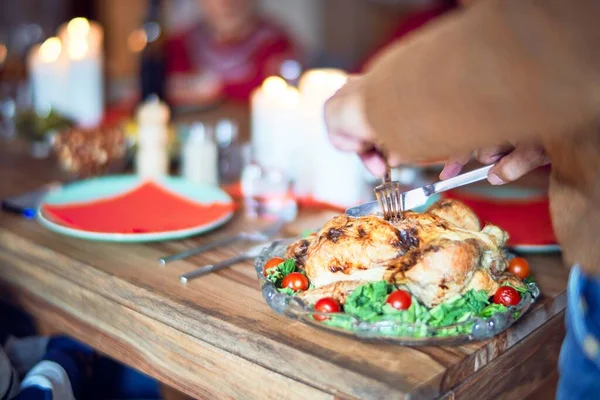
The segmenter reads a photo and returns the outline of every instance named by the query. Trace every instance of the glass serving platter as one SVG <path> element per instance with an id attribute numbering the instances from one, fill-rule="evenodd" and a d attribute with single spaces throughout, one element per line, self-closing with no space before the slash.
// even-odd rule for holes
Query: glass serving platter
<path id="1" fill-rule="evenodd" d="M 517 306 L 509 307 L 507 311 L 495 313 L 489 318 L 473 317 L 456 324 L 439 327 L 434 327 L 419 323 L 411 324 L 393 319 L 383 318 L 376 322 L 367 322 L 345 313 L 321 313 L 314 310 L 299 298 L 279 292 L 272 282 L 265 280 L 263 272 L 264 265 L 272 257 L 285 257 L 286 248 L 294 241 L 289 239 L 276 241 L 262 251 L 261 255 L 255 260 L 255 268 L 260 284 L 263 296 L 270 307 L 276 312 L 314 327 L 334 333 L 370 341 L 381 341 L 410 346 L 453 345 L 492 338 L 508 328 L 521 318 L 529 309 L 538 297 L 540 292 L 534 281 L 527 284 L 529 290 L 521 295 L 521 301 Z M 314 315 L 328 316 L 344 322 L 348 329 L 327 325 L 326 321 L 321 322 L 313 318 Z M 448 333 L 454 331 L 461 333 L 453 335 Z"/>

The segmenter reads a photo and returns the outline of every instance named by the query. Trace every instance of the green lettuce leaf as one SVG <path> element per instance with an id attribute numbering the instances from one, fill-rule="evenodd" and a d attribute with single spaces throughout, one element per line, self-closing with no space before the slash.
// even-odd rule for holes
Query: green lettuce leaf
<path id="1" fill-rule="evenodd" d="M 533 276 L 531 275 L 527 277 L 523 280 L 523 283 L 527 285 L 531 283 L 535 283 L 536 282 Z"/>
<path id="2" fill-rule="evenodd" d="M 271 282 L 273 283 L 277 283 L 277 281 L 281 279 L 281 273 L 278 268 L 272 268 L 268 270 L 267 273 L 266 279 Z"/>
<path id="3" fill-rule="evenodd" d="M 281 273 L 282 277 L 284 277 L 289 274 L 295 271 L 296 268 L 295 259 L 291 258 L 287 259 L 282 263 L 278 266 L 278 269 Z"/>
<path id="4" fill-rule="evenodd" d="M 437 331 L 436 332 L 435 336 L 440 337 L 445 337 L 462 335 L 472 333 L 473 324 L 471 322 L 470 324 L 466 324 L 447 328 L 443 328 Z"/>
<path id="5" fill-rule="evenodd" d="M 346 301 L 344 308 L 345 312 L 364 321 L 369 321 L 378 316 L 383 314 L 383 309 L 388 295 L 393 287 L 385 281 L 379 281 L 377 282 L 369 283 L 361 286 L 352 292 Z"/>
<path id="6" fill-rule="evenodd" d="M 506 286 L 511 287 L 521 294 L 524 293 L 525 293 L 529 290 L 528 289 L 527 287 L 518 287 L 513 285 L 508 282 L 507 282 L 502 285 L 502 286 Z"/>
<path id="7" fill-rule="evenodd" d="M 398 324 L 380 325 L 379 332 L 383 334 L 402 336 L 423 337 L 432 335 L 430 328 L 438 328 L 434 334 L 441 337 L 468 334 L 472 331 L 473 323 L 458 324 L 469 320 L 470 317 L 478 316 L 488 318 L 498 312 L 504 312 L 508 309 L 502 305 L 491 304 L 486 291 L 479 291 L 471 290 L 461 296 L 457 296 L 431 309 L 424 307 L 416 298 L 412 297 L 411 306 L 406 310 L 398 310 L 386 303 L 387 297 L 396 288 L 384 281 L 380 281 L 363 285 L 356 289 L 348 298 L 343 308 L 346 313 L 363 321 L 371 322 L 386 321 L 397 321 Z M 353 329 L 353 321 L 349 318 L 343 318 L 343 315 L 337 315 L 322 322 L 328 325 L 345 329 Z"/>
<path id="8" fill-rule="evenodd" d="M 292 295 L 292 297 L 295 293 L 291 288 L 285 287 L 287 288 L 278 288 L 277 290 L 281 293 L 288 295 Z"/>
<path id="9" fill-rule="evenodd" d="M 465 321 L 474 315 L 479 314 L 489 303 L 487 292 L 481 291 L 470 290 L 462 296 L 455 297 L 433 308 L 429 312 L 431 318 L 428 324 L 434 327 L 441 327 L 450 325 Z"/>
<path id="10" fill-rule="evenodd" d="M 295 259 L 291 258 L 290 259 L 286 259 L 283 263 L 279 264 L 276 268 L 272 268 L 267 271 L 267 275 L 266 279 L 271 282 L 279 286 L 280 281 L 286 276 L 291 273 L 295 271 L 296 268 Z"/>
<path id="11" fill-rule="evenodd" d="M 342 315 L 333 315 L 321 323 L 333 327 L 351 330 L 355 327 L 353 325 L 354 321 L 351 317 Z"/>
<path id="12" fill-rule="evenodd" d="M 488 318 L 495 314 L 499 312 L 506 312 L 508 308 L 503 305 L 494 303 L 489 305 L 482 310 L 478 315 L 483 318 Z"/>
<path id="13" fill-rule="evenodd" d="M 489 303 L 488 293 L 484 290 L 477 291 L 473 290 L 469 290 L 464 296 L 466 301 L 467 305 L 472 313 L 477 313 L 481 312 Z"/>

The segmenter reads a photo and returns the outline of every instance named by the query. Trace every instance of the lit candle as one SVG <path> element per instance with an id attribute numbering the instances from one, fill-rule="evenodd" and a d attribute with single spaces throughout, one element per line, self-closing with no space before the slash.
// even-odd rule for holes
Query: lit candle
<path id="1" fill-rule="evenodd" d="M 61 64 L 64 69 L 64 77 L 63 84 L 66 95 L 63 106 L 67 115 L 73 119 L 80 125 L 89 127 L 98 125 L 101 121 L 104 109 L 104 95 L 102 61 L 102 50 L 103 32 L 98 23 L 90 22 L 84 18 L 76 18 L 59 28 L 58 34 L 62 41 L 64 50 L 61 57 Z"/>
<path id="2" fill-rule="evenodd" d="M 58 30 L 58 36 L 66 48 L 73 47 L 73 51 L 76 53 L 78 52 L 77 48 L 84 46 L 88 48 L 87 52 L 91 55 L 102 55 L 103 37 L 103 29 L 97 22 L 90 21 L 85 18 L 78 17 L 73 19 L 67 23 L 60 26 Z M 85 41 L 85 45 L 80 44 Z"/>
<path id="3" fill-rule="evenodd" d="M 41 115 L 47 115 L 51 109 L 59 108 L 60 99 L 59 97 L 63 90 L 60 84 L 60 70 L 59 59 L 62 49 L 61 41 L 56 37 L 51 37 L 42 44 L 33 47 L 30 52 L 28 58 L 28 67 L 32 86 L 34 107 L 37 113 Z"/>
<path id="4" fill-rule="evenodd" d="M 269 77 L 263 82 L 262 86 L 254 91 L 251 98 L 251 141 L 254 160 L 264 167 L 279 169 L 291 178 L 294 171 L 292 161 L 295 144 L 294 129 L 298 123 L 298 114 L 299 94 L 296 88 L 289 86 L 281 77 Z"/>
<path id="5" fill-rule="evenodd" d="M 332 69 L 308 70 L 301 78 L 299 85 L 303 129 L 304 133 L 299 150 L 295 155 L 297 175 L 295 191 L 299 196 L 310 195 L 316 200 L 339 206 L 346 207 L 357 205 L 365 199 L 365 169 L 357 156 L 336 150 L 330 143 L 327 136 L 327 131 L 324 121 L 324 106 L 326 101 L 340 88 L 347 82 L 347 75 L 344 71 Z"/>

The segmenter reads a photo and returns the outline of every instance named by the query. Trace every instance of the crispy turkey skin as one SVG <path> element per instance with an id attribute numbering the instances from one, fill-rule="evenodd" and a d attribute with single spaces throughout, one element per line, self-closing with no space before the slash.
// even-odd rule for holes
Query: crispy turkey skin
<path id="1" fill-rule="evenodd" d="M 456 200 L 445 200 L 434 205 L 425 213 L 405 212 L 403 219 L 392 224 L 375 215 L 355 218 L 342 215 L 333 218 L 317 233 L 295 242 L 288 247 L 287 256 L 295 258 L 299 268 L 303 268 L 315 288 L 299 295 L 309 302 L 330 295 L 342 303 L 350 292 L 366 282 L 383 280 L 406 287 L 424 306 L 432 307 L 471 289 L 486 290 L 491 296 L 498 288 L 500 279 L 508 264 L 501 250 L 509 236 L 497 226 L 488 225 L 481 229 L 480 221 L 468 207 Z"/>

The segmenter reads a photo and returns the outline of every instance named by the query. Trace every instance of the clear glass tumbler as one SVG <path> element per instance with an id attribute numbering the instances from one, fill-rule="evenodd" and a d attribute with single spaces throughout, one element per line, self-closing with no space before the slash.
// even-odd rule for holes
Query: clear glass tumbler
<path id="1" fill-rule="evenodd" d="M 244 200 L 244 211 L 247 218 L 254 219 L 264 219 L 268 220 L 281 219 L 289 221 L 295 219 L 298 210 L 297 203 L 291 190 L 291 179 L 280 170 L 276 169 L 266 168 L 253 161 L 244 167 L 241 180 L 242 186 L 242 192 Z"/>

